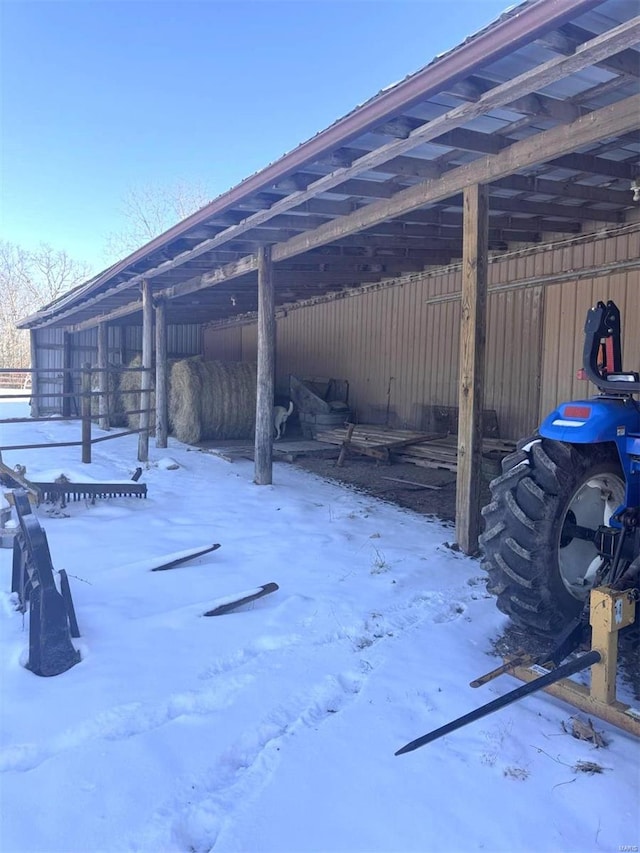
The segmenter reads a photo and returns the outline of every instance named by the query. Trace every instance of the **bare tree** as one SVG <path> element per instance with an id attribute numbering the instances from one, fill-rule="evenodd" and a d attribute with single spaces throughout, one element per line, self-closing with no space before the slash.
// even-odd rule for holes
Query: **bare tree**
<path id="1" fill-rule="evenodd" d="M 85 263 L 74 260 L 63 250 L 57 250 L 47 244 L 41 244 L 36 250 L 28 250 L 15 243 L 0 240 L 0 366 L 9 368 L 28 367 L 30 362 L 30 348 L 28 331 L 15 329 L 17 322 L 55 299 L 66 291 L 88 279 L 91 273 L 90 267 Z"/>
<path id="2" fill-rule="evenodd" d="M 106 257 L 111 261 L 119 260 L 142 246 L 208 203 L 210 199 L 202 185 L 191 185 L 184 183 L 178 183 L 171 186 L 147 185 L 131 188 L 124 196 L 120 213 L 124 224 L 121 229 L 108 235 L 105 250 Z"/>

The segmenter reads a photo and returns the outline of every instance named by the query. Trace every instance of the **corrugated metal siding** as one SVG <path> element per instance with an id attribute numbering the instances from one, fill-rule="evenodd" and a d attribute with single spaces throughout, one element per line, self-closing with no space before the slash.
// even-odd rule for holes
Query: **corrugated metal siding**
<path id="1" fill-rule="evenodd" d="M 426 406 L 457 406 L 458 388 L 460 271 L 452 269 L 422 277 L 293 310 L 277 322 L 276 388 L 285 394 L 289 372 L 300 376 L 348 379 L 350 386 L 350 402 L 360 420 L 423 429 L 427 425 Z M 594 392 L 573 378 L 581 364 L 584 320 L 587 309 L 599 299 L 615 299 L 623 313 L 624 356 L 627 369 L 640 368 L 640 337 L 636 331 L 640 316 L 640 279 L 638 271 L 603 275 L 595 279 L 537 283 L 530 280 L 640 257 L 640 231 L 605 238 L 597 234 L 591 239 L 512 255 L 490 264 L 490 293 L 488 299 L 485 408 L 496 410 L 501 436 L 515 439 L 529 434 L 558 401 Z M 242 359 L 256 359 L 257 325 L 240 326 Z M 207 351 L 226 351 L 231 330 L 209 330 L 204 338 Z"/>
<path id="2" fill-rule="evenodd" d="M 202 354 L 202 326 L 199 324 L 169 324 L 167 327 L 167 345 L 168 355 L 173 358 L 181 357 L 185 357 Z"/>
<path id="3" fill-rule="evenodd" d="M 277 387 L 282 388 L 289 373 L 305 377 L 321 376 L 346 379 L 350 382 L 350 402 L 361 421 L 383 423 L 393 426 L 426 429 L 429 423 L 428 406 L 458 406 L 458 384 L 460 299 L 445 296 L 460 287 L 460 275 L 457 270 L 438 279 L 413 281 L 391 288 L 294 311 L 278 322 Z M 536 418 L 538 399 L 538 359 L 541 323 L 541 288 L 490 295 L 488 310 L 486 408 L 495 409 L 502 434 L 518 434 Z"/>
<path id="4" fill-rule="evenodd" d="M 58 395 L 62 390 L 62 372 L 64 357 L 64 330 L 43 328 L 36 331 L 37 363 L 39 368 L 51 368 L 62 371 L 58 374 L 42 374 L 39 378 L 41 393 L 53 395 L 40 399 L 40 410 L 43 415 L 58 414 L 62 412 L 62 400 Z M 134 356 L 141 353 L 142 343 L 142 328 L 138 326 L 112 326 L 107 329 L 108 362 L 115 365 L 128 364 Z M 167 329 L 167 346 L 169 358 L 196 356 L 202 352 L 202 330 L 199 324 L 169 325 Z M 70 366 L 77 371 L 86 363 L 95 365 L 97 361 L 98 341 L 97 327 L 70 335 Z M 73 389 L 77 394 L 80 389 L 80 374 L 76 372 L 73 376 Z M 79 403 L 72 401 L 71 410 L 76 414 Z"/>
<path id="5" fill-rule="evenodd" d="M 203 354 L 205 360 L 242 361 L 242 327 L 230 327 L 221 330 L 214 335 L 207 334 L 206 329 L 203 338 Z"/>
<path id="6" fill-rule="evenodd" d="M 509 290 L 490 294 L 489 299 L 487 334 L 485 397 L 485 409 L 496 410 L 500 434 L 504 437 L 517 438 L 529 434 L 537 424 L 540 398 L 540 353 L 542 333 L 544 290 L 541 286 L 513 291 Z"/>
<path id="7" fill-rule="evenodd" d="M 63 331 L 59 329 L 51 329 L 45 328 L 34 331 L 37 351 L 37 367 L 49 370 L 62 370 L 63 362 Z M 62 390 L 62 374 L 48 373 L 38 375 L 38 392 L 44 394 L 59 394 Z M 39 401 L 40 412 L 44 415 L 51 414 L 57 414 L 61 412 L 61 400 L 58 396 L 42 397 Z"/>
<path id="8" fill-rule="evenodd" d="M 38 379 L 40 392 L 46 394 L 50 392 L 57 394 L 62 392 L 62 370 L 64 363 L 64 332 L 60 329 L 44 329 L 36 330 L 37 354 L 37 363 L 39 368 L 60 370 L 60 374 L 48 373 L 41 373 Z M 94 328 L 70 335 L 70 367 L 76 371 L 73 375 L 73 390 L 78 394 L 80 389 L 80 368 L 86 363 L 95 364 L 97 360 L 97 329 Z M 108 360 L 114 364 L 121 364 L 121 327 L 114 326 L 108 329 Z M 62 413 L 62 402 L 58 395 L 40 399 L 40 410 L 43 415 Z M 77 402 L 72 401 L 71 411 L 76 412 L 78 408 Z"/>
<path id="9" fill-rule="evenodd" d="M 584 321 L 588 309 L 600 300 L 605 301 L 612 299 L 619 307 L 622 317 L 623 365 L 624 369 L 638 371 L 640 367 L 640 275 L 636 271 L 609 276 L 607 280 L 602 278 L 565 283 L 547 288 L 542 369 L 541 418 L 563 401 L 590 396 L 595 393 L 594 386 L 576 378 L 577 371 L 582 365 L 582 354 L 584 338 Z"/>
<path id="10" fill-rule="evenodd" d="M 179 358 L 202 354 L 202 327 L 198 324 L 183 324 L 179 325 L 171 324 L 167 326 L 167 353 L 170 358 Z M 142 351 L 142 326 L 125 326 L 124 332 L 123 361 L 128 364 L 136 355 L 140 355 Z"/>

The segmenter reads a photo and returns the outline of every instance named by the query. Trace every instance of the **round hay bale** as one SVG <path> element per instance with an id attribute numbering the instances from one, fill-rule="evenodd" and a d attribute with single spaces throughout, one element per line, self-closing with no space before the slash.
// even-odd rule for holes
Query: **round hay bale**
<path id="1" fill-rule="evenodd" d="M 107 407 L 109 422 L 110 426 L 126 426 L 126 421 L 123 404 L 120 392 L 120 378 L 121 374 L 119 366 L 114 364 L 108 364 L 109 371 L 107 377 Z M 91 410 L 92 420 L 97 421 L 99 416 L 99 396 L 92 396 L 91 401 Z M 92 392 L 100 391 L 98 386 L 99 380 L 98 375 L 93 375 Z"/>
<path id="2" fill-rule="evenodd" d="M 253 438 L 255 427 L 255 417 L 257 373 L 255 364 L 241 362 L 203 361 L 199 356 L 177 362 L 171 369 L 171 386 L 169 396 L 169 418 L 174 434 L 179 440 L 192 444 L 205 439 L 232 439 Z"/>
<path id="3" fill-rule="evenodd" d="M 125 414 L 126 421 L 130 429 L 134 430 L 140 428 L 140 414 L 135 412 L 142 408 L 141 401 L 141 394 L 140 390 L 142 373 L 138 370 L 123 370 L 120 375 L 120 394 L 122 401 L 122 407 Z M 127 366 L 129 368 L 140 368 L 142 364 L 142 360 L 140 355 L 136 355 Z M 155 378 L 152 373 L 152 390 L 150 403 L 151 407 L 155 405 L 155 395 L 153 391 Z M 151 418 L 151 424 L 155 420 Z"/>
<path id="4" fill-rule="evenodd" d="M 194 359 L 185 359 L 177 361 L 171 368 L 171 392 L 169 396 L 169 421 L 174 435 L 186 443 L 194 443 L 200 440 L 201 430 L 200 400 L 202 390 L 200 373 L 198 369 L 199 356 Z"/>
<path id="5" fill-rule="evenodd" d="M 120 372 L 120 396 L 122 401 L 121 405 L 124 412 L 138 412 L 134 414 L 126 414 L 126 422 L 131 430 L 140 429 L 140 413 L 137 411 L 142 408 L 140 392 L 142 372 L 138 370 L 129 370 Z M 151 370 L 150 409 L 155 410 L 155 363 Z M 170 398 L 171 372 L 172 365 L 176 363 L 176 359 L 167 359 L 167 393 Z M 141 355 L 136 355 L 129 363 L 128 368 L 140 368 L 142 364 Z M 150 412 L 150 433 L 155 435 L 155 411 Z"/>

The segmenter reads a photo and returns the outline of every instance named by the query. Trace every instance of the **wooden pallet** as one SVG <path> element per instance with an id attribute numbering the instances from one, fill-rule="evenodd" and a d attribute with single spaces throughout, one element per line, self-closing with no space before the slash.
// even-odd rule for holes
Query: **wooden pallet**
<path id="1" fill-rule="evenodd" d="M 457 437 L 452 435 L 447 437 L 405 447 L 400 452 L 392 454 L 395 459 L 414 464 L 420 467 L 457 471 Z M 496 476 L 500 473 L 500 462 L 503 457 L 515 449 L 515 442 L 498 439 L 483 439 L 482 447 L 483 469 L 487 475 Z"/>
<path id="2" fill-rule="evenodd" d="M 350 425 L 350 427 L 324 431 L 317 434 L 317 441 L 340 445 L 343 451 L 356 453 L 372 457 L 379 461 L 390 462 L 392 453 L 397 452 L 406 447 L 438 437 L 433 434 L 426 434 L 408 430 L 397 430 L 375 425 Z"/>
<path id="3" fill-rule="evenodd" d="M 375 425 L 356 425 L 349 436 L 349 429 L 333 429 L 318 433 L 318 441 L 340 445 L 344 450 L 369 456 L 384 462 L 399 461 L 406 462 L 423 467 L 453 471 L 457 471 L 457 437 L 423 433 L 407 430 L 397 430 Z M 487 469 L 487 473 L 494 475 L 499 473 L 499 463 L 501 458 L 515 449 L 515 442 L 486 437 L 483 441 L 483 466 Z"/>

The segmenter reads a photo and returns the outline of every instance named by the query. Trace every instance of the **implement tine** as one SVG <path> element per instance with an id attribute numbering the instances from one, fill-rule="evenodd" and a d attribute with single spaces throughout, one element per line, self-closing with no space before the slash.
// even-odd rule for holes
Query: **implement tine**
<path id="1" fill-rule="evenodd" d="M 525 696 L 538 691 L 549 685 L 589 667 L 601 661 L 601 656 L 598 651 L 592 650 L 530 682 L 447 724 L 429 733 L 410 742 L 395 752 L 396 756 L 413 751 L 441 737 L 467 725 L 517 701 Z"/>

